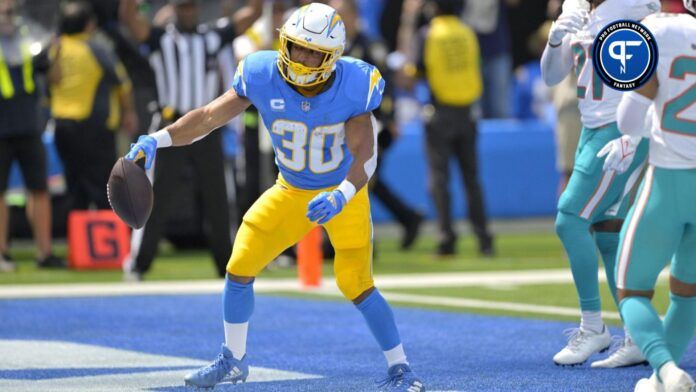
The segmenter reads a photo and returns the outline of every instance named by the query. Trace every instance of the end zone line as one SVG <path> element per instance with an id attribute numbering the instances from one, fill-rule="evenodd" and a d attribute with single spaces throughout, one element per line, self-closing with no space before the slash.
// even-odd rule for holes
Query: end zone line
<path id="1" fill-rule="evenodd" d="M 221 278 L 216 280 L 180 281 L 149 281 L 133 283 L 115 282 L 46 284 L 18 284 L 0 285 L 0 298 L 42 298 L 144 295 L 209 294 L 216 294 L 221 292 L 224 282 Z M 464 272 L 407 274 L 384 274 L 375 277 L 376 286 L 383 290 L 391 289 L 483 286 L 505 286 L 572 283 L 573 279 L 570 270 L 566 269 L 544 270 Z M 274 279 L 262 279 L 255 281 L 254 288 L 256 292 L 283 291 L 304 291 L 296 278 Z M 322 286 L 329 288 L 336 288 L 332 277 L 326 276 Z M 669 270 L 664 270 L 660 275 L 661 280 L 669 277 Z M 607 281 L 603 271 L 599 271 L 599 281 Z"/>

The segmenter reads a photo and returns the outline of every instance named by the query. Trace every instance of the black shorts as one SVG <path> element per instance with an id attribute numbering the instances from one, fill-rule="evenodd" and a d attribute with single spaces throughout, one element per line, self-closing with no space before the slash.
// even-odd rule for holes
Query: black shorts
<path id="1" fill-rule="evenodd" d="M 15 158 L 18 162 L 24 182 L 26 188 L 33 191 L 42 191 L 47 190 L 47 181 L 46 152 L 40 134 L 35 135 L 10 137 L 8 138 L 0 138 L 0 192 L 4 192 L 7 189 L 10 169 Z"/>

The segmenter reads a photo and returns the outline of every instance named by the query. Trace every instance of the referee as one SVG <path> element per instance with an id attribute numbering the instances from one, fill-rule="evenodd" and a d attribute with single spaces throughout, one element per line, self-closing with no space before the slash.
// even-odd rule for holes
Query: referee
<path id="1" fill-rule="evenodd" d="M 136 0 L 122 0 L 119 11 L 121 21 L 128 29 L 133 39 L 147 49 L 150 63 L 155 75 L 159 108 L 153 119 L 152 131 L 163 128 L 176 120 L 182 115 L 209 102 L 220 93 L 221 77 L 217 57 L 220 50 L 248 28 L 261 14 L 262 0 L 252 0 L 233 15 L 231 23 L 211 27 L 199 21 L 199 5 L 197 0 L 170 0 L 175 12 L 175 22 L 167 25 L 163 28 L 153 27 L 144 16 L 139 14 Z M 124 264 L 125 280 L 140 280 L 149 269 L 156 254 L 163 227 L 170 213 L 172 196 L 177 192 L 177 176 L 190 165 L 198 182 L 204 217 L 207 223 L 208 240 L 211 247 L 218 275 L 222 277 L 231 252 L 230 226 L 224 170 L 221 132 L 213 132 L 203 140 L 189 146 L 167 149 L 158 154 L 154 171 L 154 205 L 152 213 L 145 227 L 133 233 L 130 262 Z"/>

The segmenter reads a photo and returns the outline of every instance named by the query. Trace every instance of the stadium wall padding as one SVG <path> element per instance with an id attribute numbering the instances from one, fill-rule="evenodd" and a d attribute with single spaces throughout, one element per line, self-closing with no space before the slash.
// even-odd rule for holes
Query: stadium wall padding
<path id="1" fill-rule="evenodd" d="M 553 129 L 549 123 L 533 120 L 528 121 L 508 120 L 484 120 L 479 123 L 478 153 L 479 157 L 479 172 L 488 213 L 491 218 L 517 218 L 547 216 L 555 216 L 559 176 L 555 164 L 555 142 Z M 427 167 L 424 148 L 423 124 L 413 122 L 404 128 L 400 137 L 384 155 L 380 174 L 385 182 L 404 200 L 431 218 L 435 217 L 434 205 L 429 195 Z M 459 219 L 467 216 L 466 198 L 457 165 L 450 161 L 450 185 L 453 214 Z M 391 214 L 372 196 L 373 222 L 386 222 L 392 220 Z"/>

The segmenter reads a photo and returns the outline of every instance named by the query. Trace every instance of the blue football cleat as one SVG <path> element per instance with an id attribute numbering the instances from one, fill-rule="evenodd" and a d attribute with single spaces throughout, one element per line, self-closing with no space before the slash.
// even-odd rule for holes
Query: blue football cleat
<path id="1" fill-rule="evenodd" d="M 425 392 L 426 388 L 417 376 L 415 375 L 407 364 L 397 364 L 390 367 L 388 371 L 388 377 L 378 382 L 380 389 L 384 391 L 420 392 Z"/>
<path id="2" fill-rule="evenodd" d="M 223 344 L 219 355 L 212 363 L 192 373 L 185 376 L 185 385 L 204 388 L 212 388 L 218 383 L 224 381 L 230 381 L 234 384 L 240 381 L 245 382 L 249 373 L 249 368 L 246 362 L 246 354 L 240 361 L 234 358 L 231 351 Z"/>

